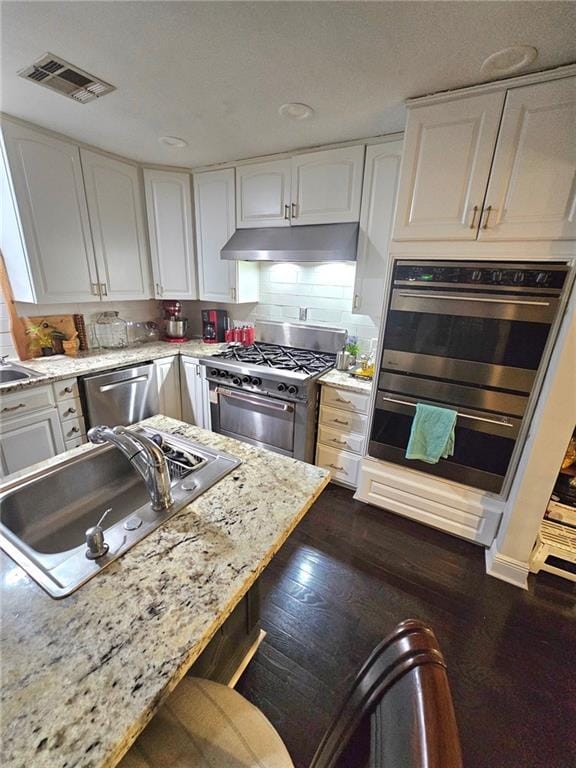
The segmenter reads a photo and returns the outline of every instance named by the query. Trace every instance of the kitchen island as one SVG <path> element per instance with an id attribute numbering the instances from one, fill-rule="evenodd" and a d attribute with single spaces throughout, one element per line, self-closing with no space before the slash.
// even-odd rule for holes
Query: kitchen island
<path id="1" fill-rule="evenodd" d="M 169 693 L 189 669 L 328 483 L 330 477 L 325 470 L 158 415 L 143 423 L 240 457 L 243 464 L 70 596 L 54 601 L 6 555 L 0 552 L 1 648 L 2 699 L 0 713 L 4 768 L 109 768 L 117 763 Z M 69 454 L 92 450 L 86 444 Z M 46 463 L 52 465 L 61 459 L 60 455 Z"/>

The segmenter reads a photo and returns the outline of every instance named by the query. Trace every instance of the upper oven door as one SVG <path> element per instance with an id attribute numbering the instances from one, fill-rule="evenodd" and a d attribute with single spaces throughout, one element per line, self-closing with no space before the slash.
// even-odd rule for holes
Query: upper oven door
<path id="1" fill-rule="evenodd" d="M 501 387 L 525 392 L 529 392 L 544 351 L 551 325 L 557 310 L 558 299 L 554 296 L 534 296 L 518 294 L 474 293 L 394 288 L 386 325 L 382 363 L 384 370 L 402 370 L 416 374 L 471 382 L 475 384 Z"/>
<path id="2" fill-rule="evenodd" d="M 216 390 L 218 399 L 219 425 L 218 431 L 222 434 L 232 437 L 291 456 L 294 448 L 295 405 L 268 397 L 220 386 Z"/>

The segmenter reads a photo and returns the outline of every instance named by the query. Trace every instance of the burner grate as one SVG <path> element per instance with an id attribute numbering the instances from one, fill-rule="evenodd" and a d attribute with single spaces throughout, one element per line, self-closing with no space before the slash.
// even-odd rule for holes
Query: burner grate
<path id="1" fill-rule="evenodd" d="M 333 366 L 335 361 L 335 355 L 331 354 L 281 346 L 262 342 L 258 342 L 248 347 L 233 347 L 213 357 L 218 359 L 234 360 L 241 363 L 246 363 L 299 373 L 312 374 L 323 372 Z"/>

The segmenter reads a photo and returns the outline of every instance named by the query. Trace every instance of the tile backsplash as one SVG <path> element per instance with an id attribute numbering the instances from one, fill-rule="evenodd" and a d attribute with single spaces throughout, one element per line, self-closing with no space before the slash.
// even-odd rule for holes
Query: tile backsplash
<path id="1" fill-rule="evenodd" d="M 221 304 L 217 305 L 204 302 L 185 302 L 184 310 L 189 318 L 193 333 L 200 333 L 200 308 L 219 306 L 227 310 L 232 320 L 240 322 L 254 322 L 258 320 L 275 320 L 344 328 L 349 334 L 358 336 L 362 350 L 368 351 L 370 340 L 378 336 L 378 326 L 373 318 L 351 313 L 355 270 L 356 264 L 347 262 L 299 263 L 271 262 L 260 264 L 260 302 L 240 305 Z M 300 308 L 308 310 L 306 320 L 299 320 Z"/>

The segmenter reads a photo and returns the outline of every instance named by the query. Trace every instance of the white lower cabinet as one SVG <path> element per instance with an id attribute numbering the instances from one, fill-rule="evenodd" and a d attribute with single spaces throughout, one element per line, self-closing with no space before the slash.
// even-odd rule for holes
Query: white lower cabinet
<path id="1" fill-rule="evenodd" d="M 206 429 L 211 429 L 209 394 L 209 386 L 204 369 L 196 358 L 181 356 L 180 361 L 180 371 L 182 414 L 182 420 L 190 424 Z"/>
<path id="2" fill-rule="evenodd" d="M 181 401 L 179 359 L 179 354 L 171 357 L 160 359 L 154 361 L 159 399 L 159 410 L 160 414 L 177 419 L 181 419 Z"/>
<path id="3" fill-rule="evenodd" d="M 0 398 L 0 472 L 3 477 L 33 464 L 53 457 L 66 449 L 58 411 L 51 386 L 37 387 L 29 392 L 15 392 Z"/>
<path id="4" fill-rule="evenodd" d="M 359 468 L 364 448 L 367 420 L 369 393 L 353 392 L 323 384 L 322 389 L 316 455 L 316 464 L 330 471 L 332 480 L 351 488 L 356 488 L 358 482 Z"/>

